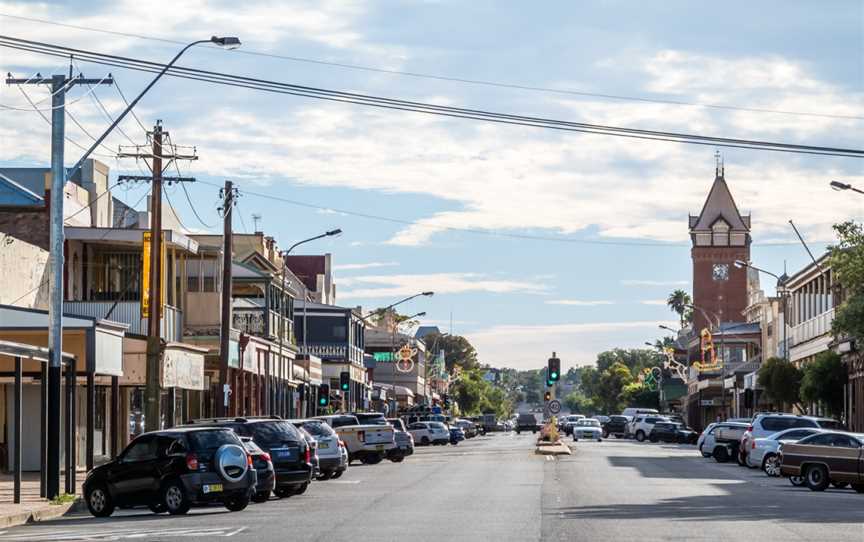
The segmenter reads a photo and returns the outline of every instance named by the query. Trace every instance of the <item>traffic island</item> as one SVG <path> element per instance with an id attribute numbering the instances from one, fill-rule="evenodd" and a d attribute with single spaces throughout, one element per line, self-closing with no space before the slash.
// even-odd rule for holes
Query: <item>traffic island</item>
<path id="1" fill-rule="evenodd" d="M 538 441 L 535 450 L 535 454 L 544 455 L 571 455 L 572 453 L 571 449 L 560 439 L 555 441 Z"/>

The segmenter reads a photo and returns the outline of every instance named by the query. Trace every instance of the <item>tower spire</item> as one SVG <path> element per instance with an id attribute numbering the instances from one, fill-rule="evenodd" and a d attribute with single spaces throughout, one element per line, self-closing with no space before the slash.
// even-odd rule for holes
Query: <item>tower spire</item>
<path id="1" fill-rule="evenodd" d="M 723 157 L 718 148 L 715 152 L 715 177 L 724 177 L 724 164 Z"/>

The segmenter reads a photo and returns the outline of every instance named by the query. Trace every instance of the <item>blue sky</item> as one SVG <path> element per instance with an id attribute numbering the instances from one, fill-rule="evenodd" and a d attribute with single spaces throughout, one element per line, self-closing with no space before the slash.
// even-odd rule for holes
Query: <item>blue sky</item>
<path id="1" fill-rule="evenodd" d="M 635 347 L 659 337 L 657 323 L 675 321 L 661 301 L 673 288 L 691 289 L 686 214 L 698 212 L 714 177 L 714 148 L 554 132 L 376 110 L 165 78 L 141 103 L 136 113 L 147 126 L 160 118 L 176 142 L 196 146 L 201 159 L 181 170 L 213 184 L 230 177 L 243 189 L 273 197 L 242 196 L 237 230 L 253 228 L 252 213 L 262 214 L 262 228 L 283 245 L 340 226 L 346 233 L 314 247 L 334 254 L 340 303 L 374 308 L 423 289 L 438 292 L 404 307 L 407 312 L 427 311 L 426 323 L 453 329 L 475 342 L 483 362 L 523 368 L 540 366 L 554 349 L 566 365 L 592 363 L 597 352 L 617 346 Z M 198 46 L 184 56 L 183 65 L 316 86 L 467 107 L 614 125 L 820 145 L 857 147 L 861 139 L 862 112 L 862 3 L 855 1 L 815 5 L 809 2 L 546 2 L 541 9 L 519 2 L 206 2 L 0 2 L 0 13 L 186 42 L 215 34 L 240 36 L 245 45 L 236 53 Z M 753 262 L 770 270 L 795 269 L 808 261 L 786 221 L 793 218 L 818 251 L 830 237 L 832 222 L 863 216 L 864 199 L 827 189 L 830 178 L 864 184 L 859 160 L 723 149 L 727 179 L 742 211 L 753 213 Z M 164 62 L 178 50 L 175 44 L 43 24 L 0 15 L 0 33 Z M 49 158 L 49 127 L 36 113 L 0 110 L 0 165 L 46 165 Z M 638 102 L 460 83 L 245 54 L 242 50 L 393 70 L 556 89 L 820 114 L 793 115 Z M 0 67 L 21 77 L 64 69 L 63 61 L 0 49 Z M 108 122 L 89 96 L 68 107 L 90 132 L 100 133 Z M 201 184 L 190 187 L 194 205 L 209 226 L 217 224 L 215 187 Z M 114 69 L 119 86 L 128 97 L 148 83 L 145 75 Z M 416 222 L 411 226 L 290 204 L 275 198 Z M 202 229 L 181 192 L 168 192 L 188 228 Z M 529 240 L 441 229 L 450 227 L 544 237 L 554 240 Z M 2 87 L 0 104 L 27 106 L 18 89 Z M 117 92 L 108 88 L 96 91 L 110 112 L 122 108 Z M 144 133 L 132 118 L 122 124 L 130 139 L 143 143 Z M 113 171 L 138 172 L 134 162 L 107 160 Z M 129 204 L 141 197 L 140 187 L 116 192 Z M 104 76 L 106 67 L 81 64 L 87 77 Z M 67 121 L 68 135 L 86 145 L 87 137 Z M 108 139 L 110 149 L 129 142 L 118 132 Z M 69 144 L 66 159 L 74 163 L 81 151 Z M 47 96 L 45 89 L 29 89 L 35 100 Z"/>

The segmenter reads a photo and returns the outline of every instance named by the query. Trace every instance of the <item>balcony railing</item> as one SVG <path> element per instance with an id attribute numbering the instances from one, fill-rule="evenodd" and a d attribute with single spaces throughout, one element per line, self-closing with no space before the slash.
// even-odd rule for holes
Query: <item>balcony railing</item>
<path id="1" fill-rule="evenodd" d="M 63 307 L 64 313 L 108 320 L 129 325 L 128 333 L 138 335 L 147 335 L 148 319 L 140 317 L 140 303 L 136 301 L 117 301 L 115 306 L 115 301 L 65 301 Z M 165 304 L 160 329 L 160 335 L 166 342 L 180 342 L 182 338 L 182 311 L 175 307 Z"/>
<path id="2" fill-rule="evenodd" d="M 237 307 L 235 306 L 232 312 L 232 323 L 234 328 L 238 329 L 247 334 L 270 339 L 278 339 L 281 330 L 282 318 L 278 312 L 274 311 L 268 311 L 263 308 Z M 285 342 L 292 342 L 293 332 L 293 321 L 290 319 L 285 319 Z M 268 321 L 264 318 L 269 318 L 269 330 L 267 326 Z"/>
<path id="3" fill-rule="evenodd" d="M 807 320 L 791 328 L 790 346 L 797 345 L 829 333 L 834 316 L 834 310 L 833 308 L 813 318 Z"/>

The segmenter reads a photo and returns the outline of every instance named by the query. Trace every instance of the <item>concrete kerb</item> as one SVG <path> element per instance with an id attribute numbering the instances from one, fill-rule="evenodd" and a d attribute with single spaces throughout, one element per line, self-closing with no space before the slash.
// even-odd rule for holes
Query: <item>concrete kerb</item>
<path id="1" fill-rule="evenodd" d="M 560 440 L 553 442 L 538 442 L 535 449 L 535 454 L 546 455 L 571 455 L 572 453 L 570 447 L 565 444 Z"/>
<path id="2" fill-rule="evenodd" d="M 37 506 L 31 506 L 23 510 L 5 513 L 0 508 L 0 529 L 12 527 L 24 524 L 50 520 L 60 517 L 69 513 L 73 513 L 78 512 L 86 508 L 83 500 L 79 497 L 75 501 L 61 504 L 52 504 L 48 502 L 41 503 Z"/>

